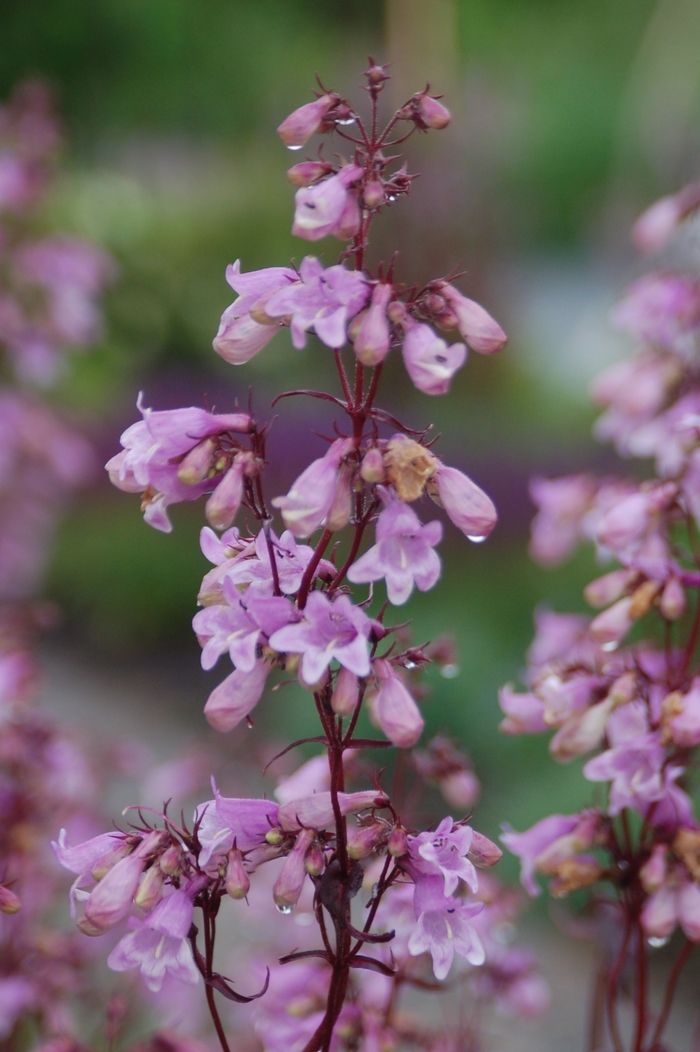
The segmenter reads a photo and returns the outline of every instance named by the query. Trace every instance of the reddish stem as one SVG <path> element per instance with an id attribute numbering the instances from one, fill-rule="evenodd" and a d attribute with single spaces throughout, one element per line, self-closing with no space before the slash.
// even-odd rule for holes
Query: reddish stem
<path id="1" fill-rule="evenodd" d="M 297 602 L 298 607 L 301 611 L 305 607 L 313 577 L 334 532 L 325 529 L 318 543 L 311 559 L 305 570 L 299 590 Z"/>
<path id="2" fill-rule="evenodd" d="M 655 1049 L 660 1041 L 671 1011 L 678 981 L 683 968 L 689 957 L 694 944 L 687 939 L 685 944 L 679 955 L 669 976 L 664 998 L 663 1006 L 654 1031 L 651 1042 L 651 1050 Z"/>

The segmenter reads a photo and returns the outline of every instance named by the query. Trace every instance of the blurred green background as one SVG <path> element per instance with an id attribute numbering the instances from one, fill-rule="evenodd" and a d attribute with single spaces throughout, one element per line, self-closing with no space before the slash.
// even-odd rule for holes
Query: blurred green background
<path id="1" fill-rule="evenodd" d="M 532 633 L 532 609 L 543 600 L 560 609 L 582 609 L 581 587 L 593 570 L 588 552 L 557 572 L 542 571 L 527 560 L 528 476 L 611 466 L 613 457 L 592 444 L 586 384 L 597 369 L 626 350 L 606 327 L 605 313 L 637 266 L 627 242 L 627 226 L 641 208 L 697 171 L 700 160 L 699 103 L 700 1 L 690 0 L 333 0 L 1 0 L 0 5 L 0 92 L 26 76 L 45 76 L 55 87 L 67 131 L 66 165 L 46 221 L 104 243 L 120 262 L 121 279 L 107 299 L 107 337 L 96 353 L 76 358 L 56 397 L 81 418 L 105 459 L 117 450 L 120 430 L 134 420 L 136 391 L 157 408 L 204 402 L 223 411 L 252 390 L 261 417 L 279 389 L 332 382 L 327 351 L 316 343 L 297 354 L 285 333 L 240 371 L 218 360 L 210 346 L 222 310 L 233 298 L 224 280 L 224 266 L 240 256 L 246 269 L 283 264 L 310 249 L 290 235 L 293 193 L 284 176 L 290 159 L 274 132 L 287 112 L 311 98 L 315 72 L 339 91 L 360 98 L 359 75 L 369 54 L 393 64 L 387 106 L 429 81 L 446 94 L 455 119 L 446 132 L 408 143 L 409 168 L 422 173 L 411 197 L 386 216 L 374 250 L 374 263 L 400 246 L 399 276 L 406 282 L 462 269 L 461 287 L 491 309 L 512 337 L 498 361 L 472 357 L 447 398 L 435 402 L 415 394 L 397 361 L 390 367 L 390 405 L 409 423 L 436 422 L 445 458 L 468 471 L 495 497 L 502 523 L 486 546 L 466 548 L 452 532 L 444 545 L 444 584 L 409 604 L 417 640 L 452 631 L 460 650 L 460 676 L 448 681 L 431 672 L 432 695 L 424 707 L 431 727 L 457 734 L 472 754 L 485 785 L 479 824 L 492 832 L 503 817 L 519 828 L 553 808 L 565 810 L 585 801 L 588 790 L 574 767 L 560 769 L 546 759 L 546 742 L 500 738 L 496 687 L 517 677 Z M 79 501 L 59 532 L 49 590 L 65 612 L 65 645 L 121 665 L 166 656 L 173 674 L 198 662 L 198 647 L 189 627 L 200 577 L 207 567 L 196 545 L 202 507 L 175 508 L 175 533 L 164 537 L 142 525 L 137 500 L 97 482 Z M 329 425 L 329 415 L 287 401 L 272 434 L 279 462 L 270 487 L 282 492 L 316 447 L 305 444 L 303 427 Z M 215 672 L 193 686 L 192 723 L 197 727 L 203 699 L 217 680 Z M 324 242 L 318 247 L 332 263 L 338 245 Z M 277 710 L 293 718 L 299 699 Z"/>

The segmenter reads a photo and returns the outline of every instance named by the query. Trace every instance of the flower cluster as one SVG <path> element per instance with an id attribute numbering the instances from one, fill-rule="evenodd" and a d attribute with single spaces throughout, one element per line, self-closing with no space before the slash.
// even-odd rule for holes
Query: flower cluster
<path id="1" fill-rule="evenodd" d="M 226 732 L 248 719 L 277 671 L 296 678 L 317 710 L 324 751 L 279 784 L 275 800 L 215 797 L 197 807 L 191 831 L 163 817 L 163 828 L 133 827 L 72 848 L 59 839 L 57 855 L 77 876 L 72 898 L 84 908 L 78 924 L 86 934 L 100 934 L 129 918 L 129 928 L 108 959 L 114 970 L 139 968 L 148 984 L 157 988 L 167 971 L 187 983 L 204 977 L 210 1011 L 224 1052 L 228 1047 L 213 993 L 244 1000 L 214 968 L 214 921 L 223 898 L 253 898 L 275 872 L 268 901 L 288 915 L 311 897 L 310 919 L 317 941 L 282 958 L 282 965 L 297 960 L 297 972 L 276 966 L 263 983 L 255 1023 L 266 1049 L 354 1047 L 359 1039 L 381 1048 L 400 1038 L 393 1015 L 394 993 L 402 982 L 427 983 L 411 961 L 430 955 L 435 978 L 445 980 L 456 956 L 473 969 L 484 967 L 483 996 L 531 1013 L 546 1000 L 529 958 L 497 949 L 500 893 L 479 884 L 477 868 L 495 865 L 502 851 L 463 819 L 445 818 L 427 829 L 414 822 L 397 780 L 389 793 L 364 758 L 391 745 L 410 750 L 425 728 L 413 683 L 432 651 L 405 644 L 404 626 L 385 624 L 388 609 L 437 584 L 442 522 L 422 522 L 413 506 L 429 496 L 471 541 L 486 540 L 498 517 L 490 499 L 466 474 L 442 463 L 424 437 L 375 405 L 383 363 L 391 347 L 400 345 L 409 377 L 425 394 L 443 395 L 467 355 L 464 343 L 446 343 L 431 326 L 456 331 L 481 354 L 500 350 L 506 337 L 490 316 L 443 277 L 412 291 L 365 264 L 369 229 L 374 216 L 411 187 L 405 168 L 388 172 L 403 121 L 411 131 L 445 127 L 450 115 L 437 98 L 420 91 L 378 131 L 378 98 L 387 73 L 373 63 L 367 75 L 373 121 L 368 126 L 346 101 L 329 90 L 285 119 L 278 132 L 287 146 L 298 149 L 314 134 L 334 133 L 352 145 L 352 156 L 335 166 L 320 159 L 297 163 L 288 174 L 297 191 L 293 233 L 312 242 L 329 235 L 352 242 L 332 267 L 309 255 L 299 265 L 242 273 L 238 262 L 225 275 L 239 297 L 224 313 L 213 348 L 233 365 L 250 361 L 282 327 L 290 327 L 293 346 L 303 348 L 310 330 L 334 353 L 341 393 L 301 392 L 331 402 L 346 415 L 324 455 L 310 463 L 285 493 L 268 502 L 263 489 L 266 429 L 249 413 L 211 414 L 196 407 L 162 412 L 141 409 L 143 418 L 122 435 L 123 450 L 106 465 L 113 483 L 124 491 L 140 493 L 147 523 L 168 531 L 167 506 L 208 494 L 200 548 L 213 565 L 202 581 L 193 625 L 207 670 L 226 654 L 233 667 L 206 702 L 205 714 L 212 727 Z M 412 767 L 456 808 L 468 810 L 478 794 L 478 782 L 466 759 L 443 737 L 415 754 Z M 365 711 L 385 737 L 361 738 L 357 724 Z M 359 922 L 353 904 L 365 883 L 370 888 L 365 919 Z M 374 587 L 383 580 L 387 599 L 374 613 Z M 381 988 L 356 977 L 368 971 L 386 981 Z M 375 543 L 362 549 L 372 524 Z"/>
<path id="2" fill-rule="evenodd" d="M 530 894 L 537 894 L 536 873 L 550 879 L 550 892 L 559 896 L 608 880 L 617 891 L 617 947 L 609 964 L 607 1020 L 615 1049 L 622 1049 L 615 1010 L 619 977 L 629 954 L 637 957 L 636 1049 L 659 1047 L 678 975 L 670 980 L 664 1010 L 653 1024 L 646 998 L 646 945 L 661 946 L 679 926 L 688 940 L 679 967 L 700 935 L 700 828 L 690 793 L 695 747 L 700 744 L 700 679 L 696 656 L 700 617 L 697 533 L 700 517 L 700 390 L 697 365 L 700 346 L 700 278 L 690 263 L 687 272 L 660 270 L 636 281 L 613 311 L 611 322 L 635 338 L 636 355 L 606 369 L 592 384 L 592 399 L 606 410 L 594 427 L 599 438 L 612 441 L 621 455 L 654 459 L 657 475 L 644 481 L 578 475 L 532 482 L 531 495 L 539 511 L 533 523 L 531 552 L 543 564 L 556 565 L 583 539 L 593 542 L 600 560 L 613 565 L 584 588 L 585 599 L 597 612 L 593 617 L 540 610 L 528 664 L 527 694 L 505 687 L 500 696 L 506 734 L 536 733 L 554 729 L 549 751 L 560 761 L 591 755 L 582 767 L 585 779 L 606 786 L 606 805 L 571 815 L 552 814 L 522 834 L 507 830 L 501 839 L 522 861 L 522 880 Z M 633 234 L 640 247 L 658 248 L 700 203 L 696 185 L 653 206 L 637 223 Z"/>

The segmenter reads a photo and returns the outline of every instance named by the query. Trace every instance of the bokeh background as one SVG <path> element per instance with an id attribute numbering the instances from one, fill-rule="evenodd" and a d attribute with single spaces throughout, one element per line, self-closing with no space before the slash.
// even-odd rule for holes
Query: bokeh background
<path id="1" fill-rule="evenodd" d="M 625 353 L 625 344 L 607 327 L 606 312 L 639 266 L 627 239 L 630 221 L 655 197 L 698 175 L 700 157 L 700 0 L 236 0 L 0 0 L 0 94 L 28 75 L 46 78 L 55 90 L 67 130 L 66 167 L 46 218 L 61 229 L 104 243 L 120 262 L 121 278 L 107 298 L 107 336 L 95 354 L 76 356 L 55 397 L 82 421 L 106 461 L 117 449 L 119 432 L 136 418 L 136 392 L 157 409 L 199 403 L 225 411 L 249 393 L 261 418 L 280 389 L 333 383 L 327 351 L 318 344 L 294 352 L 286 331 L 244 369 L 227 366 L 210 349 L 221 311 L 232 298 L 224 279 L 225 265 L 240 257 L 245 269 L 284 264 L 309 248 L 290 236 L 292 191 L 284 176 L 291 159 L 274 132 L 287 112 L 311 98 L 314 73 L 341 93 L 359 95 L 359 75 L 369 55 L 392 64 L 387 106 L 426 84 L 445 94 L 455 119 L 446 131 L 408 143 L 410 169 L 421 173 L 410 198 L 385 214 L 372 252 L 375 263 L 400 248 L 399 276 L 408 282 L 460 269 L 460 287 L 487 306 L 511 336 L 498 360 L 473 355 L 447 397 L 435 403 L 413 391 L 397 361 L 390 368 L 390 407 L 420 427 L 436 418 L 444 459 L 465 470 L 495 497 L 502 520 L 487 545 L 467 547 L 448 530 L 443 585 L 409 604 L 416 640 L 434 639 L 448 629 L 459 647 L 459 675 L 448 680 L 431 671 L 424 710 L 430 729 L 448 731 L 469 750 L 484 785 L 476 824 L 494 837 L 503 819 L 520 829 L 547 812 L 585 804 L 588 792 L 576 763 L 562 768 L 549 760 L 545 741 L 500 737 L 497 687 L 519 675 L 538 602 L 567 610 L 584 609 L 580 587 L 592 574 L 587 551 L 556 572 L 537 568 L 527 558 L 529 476 L 614 468 L 614 457 L 589 437 L 594 410 L 587 401 L 586 384 L 600 367 Z M 81 497 L 61 528 L 53 555 L 49 592 L 64 614 L 61 628 L 46 645 L 46 662 L 66 711 L 113 731 L 146 727 L 162 748 L 206 732 L 200 710 L 218 675 L 198 673 L 199 649 L 190 629 L 198 583 L 207 566 L 197 547 L 202 507 L 175 508 L 175 532 L 165 537 L 142 525 L 137 499 L 117 492 L 99 477 Z M 291 400 L 282 404 L 272 434 L 271 492 L 282 492 L 316 450 L 307 428 L 328 429 L 329 414 Z M 259 725 L 283 737 L 290 726 L 303 735 L 311 718 L 293 688 L 265 707 Z M 235 755 L 247 730 L 224 745 Z M 326 260 L 333 261 L 336 244 L 321 244 Z"/>

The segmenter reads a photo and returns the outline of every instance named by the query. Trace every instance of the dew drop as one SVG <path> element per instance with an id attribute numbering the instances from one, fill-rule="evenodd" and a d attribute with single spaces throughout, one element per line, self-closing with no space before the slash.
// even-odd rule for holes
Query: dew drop
<path id="1" fill-rule="evenodd" d="M 285 905 L 276 905 L 276 908 L 279 913 L 283 915 L 290 915 L 293 911 L 293 906 Z"/>
<path id="2" fill-rule="evenodd" d="M 395 202 L 397 200 L 397 196 L 395 195 L 389 195 L 388 198 L 388 202 L 391 203 Z"/>
<path id="3" fill-rule="evenodd" d="M 483 543 L 488 537 L 484 535 L 467 535 L 467 539 L 476 544 Z"/>
<path id="4" fill-rule="evenodd" d="M 449 663 L 441 667 L 441 675 L 445 678 L 449 679 L 454 678 L 459 674 L 460 670 L 459 666 L 453 663 Z"/>
<path id="5" fill-rule="evenodd" d="M 670 940 L 670 936 L 664 937 L 656 937 L 652 936 L 647 939 L 648 945 L 653 948 L 660 948 L 668 944 Z"/>
<path id="6" fill-rule="evenodd" d="M 612 641 L 608 642 L 601 645 L 601 649 L 605 652 L 611 652 L 617 649 L 619 645 L 619 641 Z"/>
<path id="7" fill-rule="evenodd" d="M 416 668 L 417 667 L 417 663 L 409 660 L 405 662 L 404 667 L 408 670 L 412 670 Z"/>
<path id="8" fill-rule="evenodd" d="M 303 148 L 303 144 L 298 144 L 300 145 L 289 145 L 287 148 L 291 151 L 297 151 Z"/>
<path id="9" fill-rule="evenodd" d="M 349 126 L 355 123 L 356 119 L 355 117 L 339 120 L 336 123 L 342 126 Z"/>

